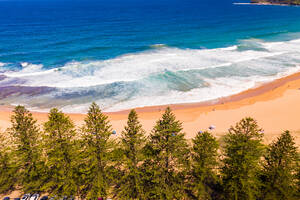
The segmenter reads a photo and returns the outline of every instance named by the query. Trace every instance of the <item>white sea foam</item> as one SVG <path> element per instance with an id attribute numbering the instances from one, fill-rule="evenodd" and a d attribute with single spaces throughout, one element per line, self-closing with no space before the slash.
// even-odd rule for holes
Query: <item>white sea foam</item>
<path id="1" fill-rule="evenodd" d="M 64 66 L 58 69 L 43 70 L 41 65 L 26 64 L 26 67 L 20 71 L 16 72 L 9 72 L 4 75 L 11 77 L 22 77 L 22 79 L 26 81 L 24 85 L 29 86 L 44 86 L 62 88 L 83 87 L 87 87 L 118 82 L 136 81 L 148 77 L 149 75 L 162 73 L 166 70 L 171 71 L 185 71 L 210 68 L 215 68 L 266 57 L 270 57 L 282 54 L 284 52 L 269 52 L 247 51 L 235 51 L 236 47 L 229 48 L 225 48 L 205 50 L 186 50 L 174 48 L 168 48 L 135 54 L 130 54 L 118 57 L 114 59 L 102 61 L 80 62 L 76 62 L 68 63 Z"/>
<path id="2" fill-rule="evenodd" d="M 291 74 L 300 70 L 300 40 L 295 40 L 283 42 L 268 42 L 252 39 L 254 40 L 241 41 L 240 45 L 225 48 L 209 49 L 182 49 L 167 47 L 157 48 L 139 53 L 123 55 L 116 58 L 102 61 L 78 62 L 70 62 L 59 68 L 45 70 L 42 65 L 38 65 L 27 63 L 21 63 L 22 67 L 21 71 L 8 71 L 3 74 L 8 78 L 1 80 L 0 84 L 11 84 L 37 87 L 44 86 L 57 88 L 55 91 L 33 101 L 30 97 L 22 102 L 33 106 L 52 102 L 58 97 L 62 99 L 68 99 L 68 101 L 59 101 L 59 105 L 66 111 L 79 112 L 85 111 L 90 102 L 95 101 L 102 105 L 105 110 L 114 111 L 135 107 L 179 103 L 196 102 L 210 100 L 238 93 L 247 89 L 254 87 L 259 83 L 266 82 Z"/>
<path id="3" fill-rule="evenodd" d="M 242 3 L 241 3 L 236 2 L 232 4 L 236 5 L 251 5 L 253 3 Z"/>
<path id="4" fill-rule="evenodd" d="M 150 45 L 151 48 L 164 48 L 169 47 L 167 45 L 163 44 L 153 44 L 155 45 Z"/>
<path id="5" fill-rule="evenodd" d="M 121 102 L 110 107 L 105 110 L 112 112 L 137 107 L 152 106 L 173 104 L 184 103 L 193 103 L 213 100 L 216 99 L 239 93 L 248 89 L 250 89 L 264 83 L 276 80 L 277 79 L 294 73 L 300 71 L 300 65 L 298 67 L 272 77 L 254 76 L 245 78 L 237 77 L 226 78 L 208 79 L 204 80 L 209 82 L 209 87 L 199 88 L 194 89 L 187 92 L 183 92 L 173 91 L 169 92 L 168 95 L 155 96 L 138 96 L 130 100 L 125 102 Z M 81 107 L 75 108 L 65 107 L 64 110 L 68 112 L 75 110 L 78 112 L 85 112 L 89 105 L 82 105 Z M 101 104 L 101 101 L 97 102 Z"/>

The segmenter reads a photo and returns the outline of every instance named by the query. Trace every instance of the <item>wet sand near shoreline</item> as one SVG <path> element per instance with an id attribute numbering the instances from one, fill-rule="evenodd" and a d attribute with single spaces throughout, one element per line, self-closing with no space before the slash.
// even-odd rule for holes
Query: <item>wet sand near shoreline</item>
<path id="1" fill-rule="evenodd" d="M 239 94 L 206 102 L 185 104 L 169 105 L 173 110 L 179 120 L 183 122 L 183 126 L 187 138 L 192 138 L 201 130 L 205 130 L 211 125 L 215 125 L 216 129 L 212 132 L 218 137 L 224 135 L 230 126 L 234 124 L 244 117 L 252 117 L 256 119 L 261 127 L 265 130 L 265 142 L 269 143 L 285 130 L 290 130 L 296 139 L 297 145 L 300 145 L 300 80 L 300 73 L 296 73 L 288 76 L 243 92 Z M 145 130 L 149 132 L 163 112 L 166 106 L 154 106 L 136 109 Z M 126 122 L 129 110 L 105 114 L 108 115 L 114 130 L 120 133 Z M 9 127 L 13 107 L 9 106 L 0 106 L 0 126 L 2 131 Z M 85 114 L 68 113 L 76 125 L 80 126 L 83 122 Z M 33 115 L 41 124 L 47 120 L 47 113 L 33 112 Z"/>

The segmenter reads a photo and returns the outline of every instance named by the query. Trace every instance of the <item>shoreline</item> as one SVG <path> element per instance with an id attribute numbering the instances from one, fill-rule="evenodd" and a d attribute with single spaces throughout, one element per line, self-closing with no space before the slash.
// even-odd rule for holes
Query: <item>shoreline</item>
<path id="1" fill-rule="evenodd" d="M 139 115 L 140 120 L 145 130 L 149 132 L 160 117 L 166 107 L 170 106 L 174 112 L 178 120 L 182 121 L 184 130 L 188 139 L 195 136 L 198 131 L 206 129 L 211 125 L 216 125 L 216 129 L 213 134 L 218 137 L 224 135 L 230 126 L 234 124 L 244 117 L 252 117 L 256 119 L 261 127 L 265 129 L 267 142 L 275 138 L 283 131 L 288 129 L 294 132 L 300 132 L 300 123 L 296 120 L 300 114 L 300 80 L 300 72 L 290 75 L 242 92 L 238 94 L 210 101 L 195 103 L 189 103 L 135 108 Z M 126 122 L 128 114 L 130 110 L 124 110 L 116 112 L 105 112 L 109 117 L 112 126 L 117 132 L 121 132 Z M 0 130 L 4 131 L 10 124 L 10 117 L 12 113 L 13 106 L 0 106 Z M 75 113 L 67 113 L 77 126 L 82 126 L 85 114 Z M 47 121 L 47 117 L 48 113 L 36 112 L 32 112 L 34 118 L 41 124 Z M 293 135 L 296 137 L 296 143 L 300 145 L 300 138 L 298 133 Z"/>
<path id="2" fill-rule="evenodd" d="M 218 108 L 222 105 L 235 102 L 242 101 L 246 99 L 255 97 L 271 91 L 277 88 L 282 86 L 287 83 L 291 81 L 300 80 L 300 72 L 296 72 L 296 73 L 280 78 L 270 82 L 260 84 L 256 87 L 251 88 L 236 94 L 211 100 L 201 102 L 191 103 L 185 103 L 173 104 L 153 106 L 138 107 L 134 108 L 137 112 L 152 112 L 155 110 L 161 110 L 170 107 L 174 110 L 180 110 L 190 108 L 208 107 L 212 107 L 217 106 Z M 104 113 L 111 114 L 127 114 L 129 113 L 131 109 L 127 109 L 123 110 L 114 112 L 106 112 Z M 300 85 L 299 88 L 300 90 Z M 78 114 L 80 113 L 75 113 Z"/>
<path id="3" fill-rule="evenodd" d="M 160 111 L 170 107 L 174 110 L 179 110 L 189 108 L 206 107 L 217 106 L 229 103 L 240 101 L 249 98 L 257 96 L 275 89 L 291 81 L 300 80 L 300 71 L 277 79 L 270 82 L 262 83 L 252 88 L 243 91 L 239 93 L 223 97 L 205 101 L 198 102 L 184 103 L 180 103 L 161 105 L 146 106 L 140 107 L 135 107 L 130 109 L 125 109 L 118 111 L 114 111 L 102 112 L 109 115 L 128 114 L 131 109 L 135 109 L 138 112 L 146 113 L 147 112 L 152 112 L 156 110 Z M 9 105 L 0 105 L 0 112 L 4 111 L 9 112 L 13 110 L 15 106 Z M 71 116 L 76 115 L 80 116 L 81 115 L 86 115 L 86 113 L 72 112 L 63 112 L 66 114 Z M 47 114 L 48 112 L 31 110 L 29 109 L 31 113 L 38 114 Z"/>

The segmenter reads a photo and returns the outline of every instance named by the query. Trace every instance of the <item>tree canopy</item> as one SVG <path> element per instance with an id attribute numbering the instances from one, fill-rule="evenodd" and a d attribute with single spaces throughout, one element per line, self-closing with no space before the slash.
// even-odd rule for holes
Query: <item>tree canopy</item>
<path id="1" fill-rule="evenodd" d="M 130 200 L 169 200 L 177 199 L 186 200 L 223 200 L 227 199 L 240 200 L 279 200 L 284 199 L 289 200 L 300 199 L 300 154 L 294 139 L 289 131 L 285 131 L 269 145 L 262 145 L 264 132 L 253 118 L 245 118 L 230 128 L 224 137 L 216 138 L 214 132 L 204 131 L 198 132 L 194 138 L 187 139 L 183 130 L 183 123 L 178 120 L 170 108 L 166 109 L 160 118 L 156 122 L 151 132 L 147 133 L 143 128 L 136 111 L 131 110 L 123 130 L 118 133 L 111 126 L 108 116 L 103 113 L 98 105 L 93 103 L 90 107 L 82 125 L 78 129 L 67 115 L 55 108 L 51 109 L 46 122 L 41 127 L 31 113 L 22 106 L 16 107 L 11 118 L 11 127 L 5 132 L 0 134 L 0 194 L 6 194 L 17 189 L 25 193 L 47 193 L 51 196 L 58 198 L 66 196 L 75 196 L 82 199 L 91 199 L 106 198 Z"/>

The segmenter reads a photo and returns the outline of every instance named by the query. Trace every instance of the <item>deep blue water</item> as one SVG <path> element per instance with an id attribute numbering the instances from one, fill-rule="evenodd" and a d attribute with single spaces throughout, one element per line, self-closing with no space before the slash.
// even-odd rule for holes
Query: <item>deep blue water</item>
<path id="1" fill-rule="evenodd" d="M 296 39 L 300 38 L 300 7 L 239 5 L 233 4 L 235 2 L 250 2 L 245 0 L 153 0 L 149 1 L 138 0 L 0 0 L 0 86 L 6 88 L 5 93 L 0 87 L 0 103 L 23 103 L 35 108 L 55 106 L 71 109 L 78 107 L 84 108 L 93 100 L 99 102 L 106 109 L 116 110 L 131 107 L 160 104 L 202 101 L 232 94 L 253 86 L 258 82 L 267 81 L 293 70 L 298 66 L 298 43 Z M 43 89 L 34 93 L 26 87 L 48 87 L 45 93 Z M 6 87 L 25 86 L 21 93 L 14 88 L 10 93 Z M 236 84 L 242 84 L 233 90 L 224 91 Z M 226 86 L 220 84 L 229 80 L 234 82 Z M 283 45 L 272 46 L 273 42 L 283 42 Z M 280 60 L 275 64 L 273 57 Z M 171 94 L 173 101 L 167 100 Z M 236 49 L 229 49 L 237 44 Z"/>
<path id="2" fill-rule="evenodd" d="M 48 67 L 58 66 L 70 61 L 95 60 L 107 59 L 128 53 L 148 50 L 152 44 L 164 44 L 172 47 L 187 48 L 212 48 L 228 46 L 235 44 L 241 40 L 252 38 L 273 39 L 283 33 L 300 32 L 300 9 L 295 7 L 283 7 L 275 6 L 271 7 L 257 6 L 233 5 L 232 2 L 248 2 L 236 0 L 153 0 L 149 1 L 141 0 L 83 0 L 79 1 L 47 0 L 9 0 L 0 2 L 0 61 L 4 63 L 13 63 L 28 62 L 36 64 L 42 64 Z"/>

